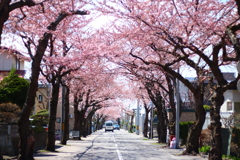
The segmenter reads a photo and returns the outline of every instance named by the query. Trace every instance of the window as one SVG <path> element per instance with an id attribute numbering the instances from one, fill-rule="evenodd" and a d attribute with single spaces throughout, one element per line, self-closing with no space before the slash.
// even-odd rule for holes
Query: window
<path id="1" fill-rule="evenodd" d="M 20 62 L 16 57 L 16 70 L 20 70 Z"/>
<path id="2" fill-rule="evenodd" d="M 56 123 L 61 123 L 61 118 L 57 117 L 59 118 L 56 118 Z"/>
<path id="3" fill-rule="evenodd" d="M 227 109 L 228 111 L 232 110 L 232 102 L 227 102 Z"/>
<path id="4" fill-rule="evenodd" d="M 41 96 L 40 94 L 38 97 L 39 102 L 42 102 L 43 98 L 42 94 Z"/>

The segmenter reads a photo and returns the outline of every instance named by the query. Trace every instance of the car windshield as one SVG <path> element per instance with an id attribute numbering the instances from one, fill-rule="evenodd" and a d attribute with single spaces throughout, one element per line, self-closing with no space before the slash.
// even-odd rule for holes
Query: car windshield
<path id="1" fill-rule="evenodd" d="M 106 123 L 106 126 L 112 126 L 112 123 Z"/>

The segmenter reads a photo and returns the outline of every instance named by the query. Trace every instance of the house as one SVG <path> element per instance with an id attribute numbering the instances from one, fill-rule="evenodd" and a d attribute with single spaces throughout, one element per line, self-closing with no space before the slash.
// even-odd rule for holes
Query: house
<path id="1" fill-rule="evenodd" d="M 5 76 L 9 75 L 8 74 L 13 68 L 16 69 L 16 74 L 20 75 L 21 77 L 25 77 L 24 76 L 26 72 L 24 69 L 24 65 L 25 61 L 29 61 L 29 59 L 19 52 L 15 50 L 10 49 L 6 47 L 0 47 L 0 80 Z"/>
<path id="2" fill-rule="evenodd" d="M 44 109 L 49 110 L 50 102 L 51 85 L 47 84 L 42 84 L 41 82 L 38 86 L 38 89 L 36 94 L 35 103 L 32 114 L 33 115 L 40 111 Z"/>
<path id="3" fill-rule="evenodd" d="M 60 96 L 59 99 L 57 109 L 56 120 L 55 127 L 55 131 L 59 132 L 59 131 L 63 129 L 64 125 L 63 127 L 61 123 L 63 112 L 64 112 L 64 108 L 62 106 L 62 96 Z M 70 101 L 69 112 L 69 131 L 73 131 L 74 125 L 74 110 L 73 105 Z M 61 91 L 60 94 L 61 95 L 62 95 Z M 62 89 L 61 90 L 62 92 Z"/>
<path id="4" fill-rule="evenodd" d="M 51 93 L 51 86 L 52 85 L 48 84 L 39 83 L 38 88 L 36 95 L 34 109 L 33 107 L 32 116 L 41 110 L 45 109 L 48 110 L 50 109 Z M 55 125 L 55 129 L 56 131 L 60 131 L 62 128 L 61 122 L 62 116 L 62 101 L 60 96 L 59 98 L 59 102 L 57 108 L 56 120 Z M 69 109 L 69 130 L 73 130 L 74 122 L 74 109 L 75 108 L 71 107 Z"/>
<path id="5" fill-rule="evenodd" d="M 225 99 L 220 111 L 221 117 L 222 127 L 227 127 L 228 129 L 229 125 L 233 125 L 237 127 L 240 127 L 240 92 L 238 92 L 237 87 L 234 87 L 229 89 L 224 93 L 224 97 Z M 193 121 L 195 121 L 195 117 L 194 108 L 192 108 L 191 101 L 188 96 L 188 89 L 181 82 L 180 85 L 180 94 L 181 98 L 183 101 L 183 108 L 182 113 L 180 118 L 180 122 Z M 230 72 L 223 73 L 224 76 L 227 81 L 231 81 L 235 79 L 235 73 L 231 72 Z M 207 112 L 205 122 L 203 126 L 203 129 L 207 129 L 209 124 L 210 124 L 210 114 L 211 113 Z M 207 105 L 211 105 L 210 101 L 205 99 L 204 103 Z M 171 117 L 171 109 L 167 109 L 168 116 Z M 194 83 L 195 78 L 188 78 L 190 81 Z M 233 120 L 233 124 L 230 124 L 231 120 Z M 208 82 L 209 81 L 205 81 L 206 86 Z"/>

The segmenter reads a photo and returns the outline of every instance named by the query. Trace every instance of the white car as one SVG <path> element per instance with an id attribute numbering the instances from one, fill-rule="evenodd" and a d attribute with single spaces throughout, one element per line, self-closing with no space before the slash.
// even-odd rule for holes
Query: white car
<path id="1" fill-rule="evenodd" d="M 108 131 L 112 131 L 113 133 L 114 129 L 114 126 L 112 121 L 107 121 L 105 124 L 105 132 Z"/>

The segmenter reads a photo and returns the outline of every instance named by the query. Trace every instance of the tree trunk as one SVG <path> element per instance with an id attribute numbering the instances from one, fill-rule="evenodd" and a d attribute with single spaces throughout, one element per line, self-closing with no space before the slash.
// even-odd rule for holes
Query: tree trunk
<path id="1" fill-rule="evenodd" d="M 1 150 L 1 146 L 0 148 L 0 160 L 3 160 L 2 151 Z"/>
<path id="2" fill-rule="evenodd" d="M 132 132 L 133 132 L 133 123 L 134 115 L 135 114 L 131 115 L 130 127 L 129 131 Z"/>
<path id="3" fill-rule="evenodd" d="M 163 107 L 163 99 L 160 93 L 161 92 L 156 92 L 155 98 L 153 98 L 151 99 L 155 106 L 157 110 L 158 124 L 157 128 L 158 136 L 158 143 L 166 143 L 166 137 L 167 127 L 166 122 L 165 115 L 163 111 L 163 109 L 166 109 L 164 108 Z"/>
<path id="4" fill-rule="evenodd" d="M 92 133 L 92 119 L 88 119 L 88 123 L 87 121 L 88 125 L 88 131 L 87 135 L 93 134 Z"/>
<path id="5" fill-rule="evenodd" d="M 9 16 L 9 5 L 11 1 L 12 0 L 7 0 L 7 1 L 0 4 L 0 46 L 1 44 L 1 37 L 3 29 L 4 23 L 8 20 Z"/>
<path id="6" fill-rule="evenodd" d="M 144 123 L 144 128 L 143 135 L 144 137 L 148 137 L 147 133 L 148 135 L 148 128 L 149 130 L 148 125 L 149 121 L 148 117 L 149 115 L 149 111 L 148 113 L 146 109 L 145 108 L 146 113 Z"/>
<path id="7" fill-rule="evenodd" d="M 81 136 L 86 137 L 85 124 L 85 120 L 84 116 L 85 116 L 86 109 L 82 109 L 84 110 L 79 111 L 79 126 L 80 138 Z"/>
<path id="8" fill-rule="evenodd" d="M 69 97 L 70 91 L 69 87 L 65 86 L 66 88 L 66 92 L 64 96 L 65 101 L 64 99 L 65 104 L 64 102 L 65 117 L 65 122 L 63 138 L 61 140 L 61 144 L 66 145 L 67 143 L 67 141 L 69 137 Z"/>
<path id="9" fill-rule="evenodd" d="M 92 118 L 96 110 L 94 107 L 93 108 L 88 115 L 86 119 L 88 126 L 88 130 L 87 128 L 88 134 L 88 135 L 92 134 Z"/>
<path id="10" fill-rule="evenodd" d="M 210 123 L 209 128 L 211 131 L 211 149 L 209 153 L 209 160 L 221 160 L 222 158 L 222 146 L 221 129 L 221 125 L 222 125 L 220 121 L 220 108 L 224 101 L 224 97 L 223 93 L 225 93 L 220 90 L 222 89 L 216 89 L 213 97 L 212 98 L 212 105 L 210 109 L 210 113 L 211 125 Z"/>
<path id="11" fill-rule="evenodd" d="M 31 153 L 27 152 L 27 149 L 28 139 L 31 139 L 31 136 L 29 128 L 29 117 L 31 113 L 33 107 L 35 103 L 36 92 L 38 87 L 38 80 L 40 69 L 40 64 L 45 51 L 48 43 L 49 37 L 50 39 L 51 34 L 44 34 L 44 37 L 39 40 L 39 43 L 37 48 L 36 53 L 33 59 L 32 63 L 32 67 L 31 80 L 28 91 L 26 101 L 23 107 L 23 108 L 18 125 L 19 127 L 19 134 L 20 138 L 19 147 L 19 154 L 18 158 L 19 160 L 23 160 L 27 159 L 29 160 L 33 159 L 33 153 Z"/>
<path id="12" fill-rule="evenodd" d="M 172 81 L 169 74 L 166 74 L 166 79 L 168 87 L 169 100 L 169 104 L 172 112 L 172 118 L 167 122 L 169 122 L 168 125 L 169 135 L 175 135 L 175 129 L 176 113 L 176 107 L 175 100 L 175 96 L 174 92 L 175 94 L 173 83 L 174 82 L 176 87 L 176 83 L 177 82 Z"/>
<path id="13" fill-rule="evenodd" d="M 190 155 L 188 154 L 195 155 L 199 153 L 199 138 L 201 133 L 202 127 L 205 121 L 206 113 L 205 109 L 203 107 L 203 96 L 202 91 L 197 91 L 195 95 L 194 96 L 196 109 L 195 110 L 196 119 L 195 123 L 191 126 L 188 132 L 188 135 L 186 145 L 186 150 L 182 153 L 188 155 Z"/>
<path id="14" fill-rule="evenodd" d="M 102 114 L 101 116 L 97 115 L 96 126 L 96 130 L 99 130 L 101 128 L 100 119 L 102 118 Z"/>
<path id="15" fill-rule="evenodd" d="M 52 99 L 50 105 L 50 117 L 49 124 L 47 141 L 46 150 L 55 152 L 55 125 L 56 119 L 57 107 L 58 103 L 59 91 L 60 85 L 59 80 L 55 80 L 53 77 L 52 82 Z"/>
<path id="16" fill-rule="evenodd" d="M 82 135 L 83 137 L 87 137 L 87 122 L 85 118 L 83 118 L 81 128 Z"/>
<path id="17" fill-rule="evenodd" d="M 75 131 L 79 131 L 80 123 L 79 125 L 80 120 L 79 122 L 80 116 L 78 108 L 79 103 L 77 95 L 74 95 L 74 126 L 73 130 Z"/>
<path id="18" fill-rule="evenodd" d="M 158 121 L 159 119 L 157 126 L 157 130 L 159 134 L 158 135 L 158 143 L 166 143 L 166 139 L 167 129 L 166 121 L 163 115 L 163 113 L 160 114 L 162 115 L 157 114 L 158 116 Z"/>

